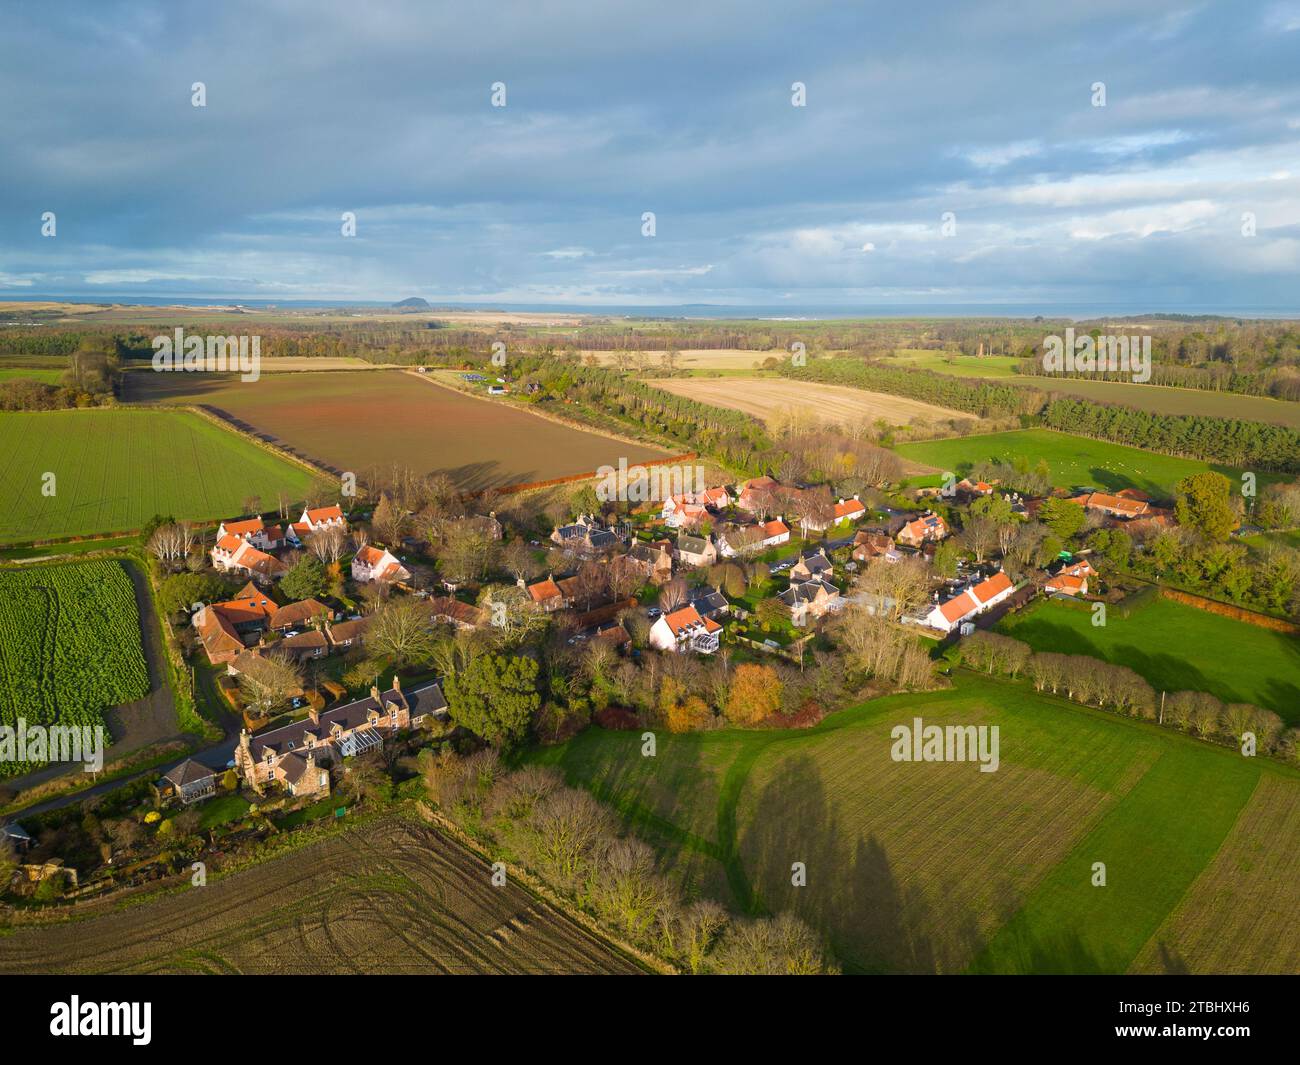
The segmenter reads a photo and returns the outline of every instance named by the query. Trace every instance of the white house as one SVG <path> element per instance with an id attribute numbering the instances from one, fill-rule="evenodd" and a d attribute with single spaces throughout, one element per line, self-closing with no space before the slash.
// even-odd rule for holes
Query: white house
<path id="1" fill-rule="evenodd" d="M 717 650 L 722 626 L 710 618 L 702 617 L 694 605 L 690 605 L 661 616 L 649 630 L 649 644 L 657 650 L 678 652 L 691 651 L 704 654 L 711 654 Z"/>
<path id="2" fill-rule="evenodd" d="M 1014 592 L 1014 586 L 1006 573 L 998 572 L 993 576 L 964 590 L 947 601 L 935 605 L 925 617 L 925 624 L 944 633 L 950 632 L 964 621 L 986 611 L 1004 600 Z"/>
<path id="3" fill-rule="evenodd" d="M 224 521 L 219 525 L 216 540 L 220 541 L 228 537 L 242 541 L 261 551 L 269 551 L 280 547 L 284 541 L 284 535 L 279 525 L 267 526 L 259 515 L 252 518 L 235 521 Z"/>
<path id="4" fill-rule="evenodd" d="M 387 583 L 409 580 L 412 575 L 391 552 L 386 549 L 372 545 L 367 545 L 358 551 L 352 562 L 351 571 L 353 579 L 361 584 L 376 581 Z"/>
<path id="5" fill-rule="evenodd" d="M 301 518 L 289 527 L 290 538 L 300 543 L 308 535 L 333 527 L 346 531 L 349 526 L 339 504 L 316 508 L 304 508 Z"/>
<path id="6" fill-rule="evenodd" d="M 219 537 L 210 554 L 213 567 L 224 573 L 232 573 L 251 578 L 266 580 L 281 576 L 287 568 L 279 560 L 254 546 L 248 541 L 231 532 Z"/>

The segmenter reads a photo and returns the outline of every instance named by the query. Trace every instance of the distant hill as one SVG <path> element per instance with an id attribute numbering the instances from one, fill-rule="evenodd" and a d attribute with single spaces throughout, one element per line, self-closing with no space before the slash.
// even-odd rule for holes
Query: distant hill
<path id="1" fill-rule="evenodd" d="M 419 297 L 411 297 L 391 305 L 395 309 L 418 309 L 420 310 L 431 309 L 431 304 L 424 299 Z"/>

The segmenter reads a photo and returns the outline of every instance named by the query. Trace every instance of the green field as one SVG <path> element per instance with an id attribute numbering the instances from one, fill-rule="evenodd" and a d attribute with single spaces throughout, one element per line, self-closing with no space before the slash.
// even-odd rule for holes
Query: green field
<path id="1" fill-rule="evenodd" d="M 1027 375 L 1011 378 L 1007 382 L 1106 403 L 1119 404 L 1155 413 L 1251 420 L 1300 429 L 1300 403 L 1260 396 L 1119 381 L 1062 378 Z"/>
<path id="2" fill-rule="evenodd" d="M 1113 491 L 1133 487 L 1163 498 L 1171 495 L 1177 482 L 1187 476 L 1213 469 L 1239 484 L 1239 472 L 1198 460 L 1173 457 L 1126 446 L 1045 429 L 1032 429 L 902 444 L 893 449 L 903 458 L 962 476 L 981 460 L 1011 461 L 1021 456 L 1035 466 L 1041 458 L 1049 464 L 1053 485 L 1066 488 L 1086 486 Z M 1278 479 L 1264 475 L 1259 479 L 1265 483 Z"/>
<path id="3" fill-rule="evenodd" d="M 924 349 L 897 349 L 892 360 L 903 363 L 909 367 L 958 376 L 978 378 L 1001 378 L 1017 375 L 1020 361 L 1016 356 L 980 356 L 959 355 Z"/>
<path id="4" fill-rule="evenodd" d="M 242 501 L 256 494 L 270 507 L 281 492 L 290 500 L 303 499 L 313 478 L 307 471 L 198 416 L 184 411 L 112 410 L 0 413 L 0 451 L 6 458 L 0 473 L 0 492 L 6 503 L 0 518 L 0 543 L 26 542 L 37 539 L 132 530 L 141 527 L 155 514 L 194 519 L 213 519 L 242 513 Z M 43 485 L 53 483 L 54 495 L 43 494 Z"/>
<path id="5" fill-rule="evenodd" d="M 1206 690 L 1225 702 L 1249 702 L 1274 711 L 1292 724 L 1300 723 L 1300 639 L 1215 614 L 1168 599 L 1154 597 L 1131 609 L 1110 608 L 1104 626 L 1093 626 L 1091 612 L 1060 601 L 1046 599 L 1003 619 L 998 630 L 1025 642 L 1037 650 L 1090 655 L 1134 669 L 1158 690 Z"/>
<path id="6" fill-rule="evenodd" d="M 1154 413 L 1252 420 L 1300 429 L 1300 403 L 1259 396 L 1122 381 L 1020 374 L 1020 358 L 1013 356 L 973 356 L 923 349 L 897 349 L 889 362 L 938 373 L 971 378 L 997 378 L 1004 382 L 1106 403 L 1119 404 Z"/>
<path id="7" fill-rule="evenodd" d="M 641 733 L 589 729 L 565 746 L 533 753 L 615 806 L 634 830 L 658 849 L 669 872 L 694 892 L 752 912 L 796 911 L 822 932 L 848 972 L 1015 972 L 1232 971 L 1244 958 L 1257 971 L 1292 972 L 1300 961 L 1300 933 L 1293 922 L 1295 849 L 1281 829 L 1300 821 L 1300 773 L 1136 722 L 1077 707 L 1020 685 L 960 672 L 952 690 L 881 698 L 834 715 L 807 731 L 724 731 L 682 736 L 660 734 L 655 758 L 641 756 Z M 1000 768 L 986 775 L 969 763 L 899 763 L 890 759 L 890 729 L 919 716 L 928 724 L 988 724 L 1000 727 Z M 1230 940 L 1208 934 L 1203 916 L 1210 907 L 1232 916 L 1237 934 Z M 1092 865 L 1105 862 L 1108 887 L 1091 887 Z M 1206 880 L 1229 868 L 1234 880 L 1225 892 Z M 791 886 L 794 862 L 806 867 L 807 886 Z"/>
<path id="8" fill-rule="evenodd" d="M 121 562 L 97 560 L 79 563 L 0 570 L 0 723 L 13 727 L 21 717 L 29 725 L 103 726 L 104 710 L 145 697 L 150 688 L 133 585 Z M 0 760 L 0 777 L 35 769 L 41 762 Z"/>
<path id="9" fill-rule="evenodd" d="M 1269 546 L 1282 547 L 1300 550 L 1300 529 L 1292 529 L 1262 533 L 1245 538 L 1243 542 L 1255 549 L 1262 549 Z"/>
<path id="10" fill-rule="evenodd" d="M 57 384 L 61 382 L 64 370 L 11 368 L 0 366 L 0 384 L 16 379 L 22 378 L 49 384 Z"/>

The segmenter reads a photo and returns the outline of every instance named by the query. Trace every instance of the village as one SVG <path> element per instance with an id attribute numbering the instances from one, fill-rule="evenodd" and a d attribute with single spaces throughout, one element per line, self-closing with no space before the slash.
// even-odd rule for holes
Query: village
<path id="1" fill-rule="evenodd" d="M 343 702 L 344 688 L 317 672 L 319 683 L 270 691 L 271 702 L 249 700 L 247 690 L 267 665 L 287 661 L 296 666 L 363 654 L 370 618 L 328 595 L 291 601 L 277 584 L 310 541 L 352 546 L 347 584 L 384 597 L 410 597 L 429 628 L 463 633 L 507 627 L 506 610 L 527 612 L 561 628 L 570 647 L 597 640 L 628 656 L 649 653 L 713 655 L 725 647 L 743 658 L 770 654 L 798 662 L 806 645 L 823 638 L 824 622 L 853 604 L 894 618 L 939 640 L 963 633 L 1018 595 L 1019 605 L 1035 594 L 1085 599 L 1098 588 L 1098 574 L 1086 555 L 1062 551 L 1042 569 L 1010 575 L 997 560 L 957 557 L 950 576 L 934 565 L 943 544 L 951 544 L 953 512 L 996 493 L 995 485 L 963 478 L 947 496 L 920 490 L 918 503 L 943 502 L 948 520 L 932 508 L 900 510 L 882 498 L 869 505 L 855 495 L 818 508 L 801 501 L 815 490 L 762 477 L 669 498 L 625 515 L 579 514 L 529 546 L 545 576 L 515 578 L 520 598 L 494 602 L 491 587 L 423 580 L 419 546 L 408 538 L 393 548 L 370 542 L 366 522 L 350 523 L 340 504 L 305 508 L 297 521 L 276 525 L 256 516 L 221 522 L 209 553 L 214 571 L 247 580 L 231 598 L 198 606 L 190 621 L 207 662 L 225 668 L 219 686 L 246 723 L 232 765 L 244 786 L 261 795 L 277 788 L 297 796 L 329 794 L 330 775 L 318 769 L 373 749 L 395 733 L 449 719 L 437 677 L 403 695 L 397 677 L 387 694 L 373 686 L 365 699 Z M 1062 495 L 1096 523 L 1167 523 L 1171 518 L 1140 493 Z M 217 766 L 207 774 L 190 760 L 167 778 L 184 802 L 216 793 Z M 919 568 L 924 582 L 892 596 L 866 574 L 903 563 Z M 487 539 L 500 542 L 507 533 L 493 514 L 473 518 Z M 1028 517 L 1044 500 L 999 495 Z M 748 567 L 743 591 L 733 580 L 740 565 Z"/>

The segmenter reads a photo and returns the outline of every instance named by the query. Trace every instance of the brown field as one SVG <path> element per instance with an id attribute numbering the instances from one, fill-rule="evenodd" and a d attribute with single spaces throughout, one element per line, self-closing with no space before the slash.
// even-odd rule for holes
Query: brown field
<path id="1" fill-rule="evenodd" d="M 960 412 L 901 397 L 851 388 L 782 379 L 728 377 L 723 379 L 690 378 L 650 379 L 647 383 L 675 394 L 718 406 L 739 410 L 770 422 L 788 417 L 791 413 L 808 415 L 823 423 L 850 424 L 881 419 L 893 424 L 906 424 L 921 419 L 934 421 L 970 417 Z"/>
<path id="2" fill-rule="evenodd" d="M 749 370 L 757 368 L 770 356 L 780 360 L 789 356 L 789 351 L 781 349 L 762 351 L 739 349 L 681 349 L 676 364 L 677 368 L 696 370 Z M 633 369 L 643 360 L 648 367 L 657 368 L 662 365 L 664 353 L 663 349 L 631 352 L 616 352 L 600 350 L 584 350 L 579 353 L 585 357 L 594 356 L 601 365 L 614 365 L 623 357 Z"/>
<path id="3" fill-rule="evenodd" d="M 277 373 L 309 372 L 339 370 L 373 370 L 393 368 L 400 368 L 398 364 L 377 364 L 355 357 L 320 357 L 286 356 L 287 357 L 263 358 L 260 364 L 260 374 Z"/>
<path id="4" fill-rule="evenodd" d="M 358 828 L 211 883 L 114 912 L 104 905 L 95 915 L 70 923 L 20 929 L 0 938 L 0 972 L 14 974 L 59 973 L 150 974 L 468 974 L 637 973 L 636 964 L 559 911 L 514 884 L 491 887 L 489 866 L 458 844 L 426 827 L 394 819 Z"/>
<path id="5" fill-rule="evenodd" d="M 1300 836 L 1300 788 L 1281 778 L 1265 772 L 1213 862 L 1208 865 L 1135 961 L 1130 971 L 1154 973 L 1170 971 L 1166 956 L 1171 950 L 1191 973 L 1300 973 L 1300 938 L 1295 934 L 1296 886 L 1300 881 L 1300 853 L 1292 843 Z"/>
<path id="6" fill-rule="evenodd" d="M 287 449 L 336 470 L 358 473 L 398 465 L 423 472 L 445 472 L 466 490 L 526 483 L 591 472 L 624 456 L 629 464 L 665 457 L 661 450 L 624 442 L 538 416 L 503 401 L 475 398 L 408 373 L 367 371 L 265 375 L 255 382 L 243 383 L 226 375 L 137 372 L 128 375 L 127 397 L 131 402 L 201 403 Z"/>

